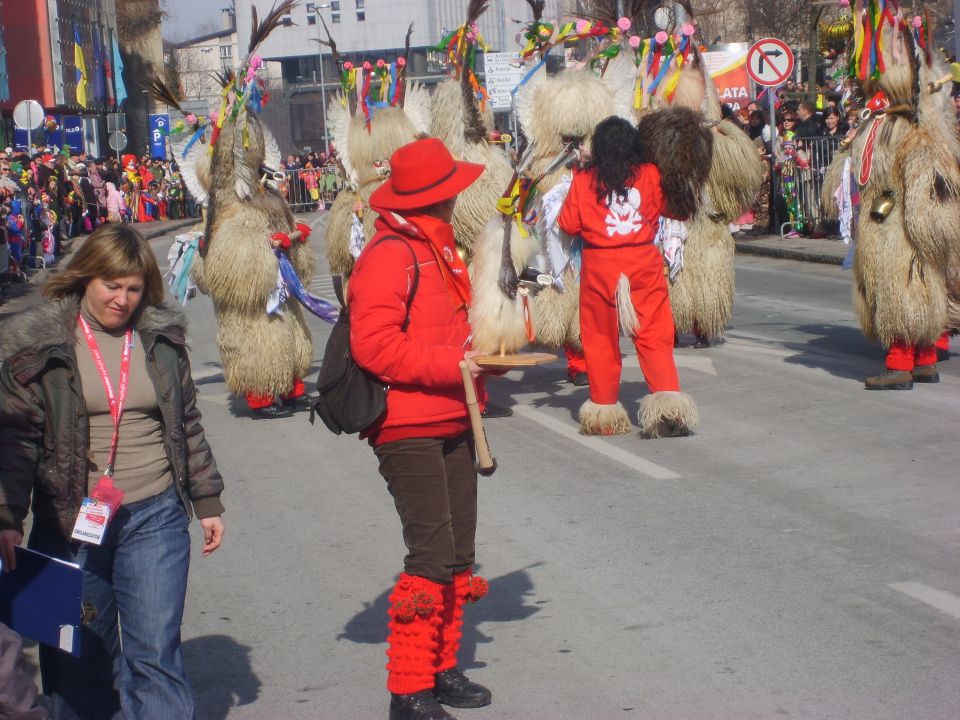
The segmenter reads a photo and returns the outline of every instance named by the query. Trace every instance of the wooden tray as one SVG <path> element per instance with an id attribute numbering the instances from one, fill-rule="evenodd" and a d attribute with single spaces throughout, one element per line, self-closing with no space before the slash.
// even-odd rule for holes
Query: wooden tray
<path id="1" fill-rule="evenodd" d="M 528 352 L 503 355 L 491 355 L 474 357 L 473 361 L 480 367 L 499 370 L 508 370 L 545 364 L 558 360 L 558 356 L 550 353 L 538 352 Z"/>

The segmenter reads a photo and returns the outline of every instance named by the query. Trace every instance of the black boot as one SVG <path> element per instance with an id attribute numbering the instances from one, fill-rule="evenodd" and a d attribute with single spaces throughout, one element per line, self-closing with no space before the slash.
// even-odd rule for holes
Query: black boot
<path id="1" fill-rule="evenodd" d="M 476 708 L 485 706 L 490 704 L 492 697 L 490 690 L 476 683 L 472 682 L 461 672 L 454 667 L 439 673 L 435 677 L 435 686 L 433 692 L 438 702 L 457 708 Z"/>
<path id="2" fill-rule="evenodd" d="M 390 703 L 389 720 L 456 720 L 440 706 L 432 691 L 425 690 L 416 693 L 408 694 L 392 694 Z"/>

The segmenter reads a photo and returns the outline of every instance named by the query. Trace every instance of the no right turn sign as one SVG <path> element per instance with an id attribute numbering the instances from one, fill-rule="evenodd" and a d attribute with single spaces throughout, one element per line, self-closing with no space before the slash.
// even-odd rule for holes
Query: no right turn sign
<path id="1" fill-rule="evenodd" d="M 746 60 L 748 73 L 756 83 L 763 86 L 772 87 L 778 86 L 787 80 L 793 71 L 794 65 L 794 56 L 788 45 L 779 39 L 773 38 L 765 38 L 758 41 L 749 49 Z"/>

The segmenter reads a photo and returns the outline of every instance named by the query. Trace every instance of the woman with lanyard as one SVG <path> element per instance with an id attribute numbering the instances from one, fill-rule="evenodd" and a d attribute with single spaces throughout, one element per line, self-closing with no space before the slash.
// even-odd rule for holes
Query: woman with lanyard
<path id="1" fill-rule="evenodd" d="M 163 305 L 163 282 L 151 248 L 138 232 L 126 225 L 106 224 L 91 234 L 65 269 L 46 282 L 43 303 L 5 322 L 0 331 L 0 555 L 5 571 L 16 568 L 15 546 L 22 542 L 23 523 L 33 494 L 33 519 L 29 548 L 78 564 L 84 570 L 82 655 L 78 658 L 43 646 L 39 651 L 44 692 L 52 698 L 55 718 L 192 718 L 195 710 L 183 664 L 180 637 L 190 553 L 189 518 L 195 512 L 204 531 L 204 557 L 218 548 L 223 536 L 221 493 L 223 484 L 202 427 L 186 350 L 183 316 Z"/>

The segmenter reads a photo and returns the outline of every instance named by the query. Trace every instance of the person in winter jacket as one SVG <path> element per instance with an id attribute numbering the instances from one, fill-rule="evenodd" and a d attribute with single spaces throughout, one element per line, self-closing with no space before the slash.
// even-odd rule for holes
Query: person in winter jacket
<path id="1" fill-rule="evenodd" d="M 50 716 L 43 699 L 39 698 L 35 682 L 24 661 L 21 638 L 18 634 L 4 624 L 0 622 L 0 718 L 7 720 L 47 720 Z"/>
<path id="2" fill-rule="evenodd" d="M 24 520 L 33 502 L 29 548 L 79 565 L 83 572 L 83 599 L 87 617 L 80 634 L 80 658 L 41 646 L 40 667 L 45 691 L 53 703 L 55 716 L 96 720 L 119 717 L 153 720 L 194 717 L 193 695 L 184 670 L 180 641 L 190 552 L 189 519 L 195 512 L 204 531 L 204 556 L 219 548 L 223 535 L 221 495 L 223 484 L 202 426 L 187 354 L 183 316 L 163 304 L 163 282 L 151 246 L 129 225 L 106 224 L 91 234 L 64 269 L 46 281 L 43 303 L 6 321 L 0 329 L 0 558 L 5 569 L 16 569 L 15 547 L 22 542 Z"/>
<path id="3" fill-rule="evenodd" d="M 348 288 L 352 354 L 360 366 L 390 385 L 386 411 L 378 425 L 360 435 L 371 443 L 401 520 L 407 553 L 403 570 L 390 596 L 387 687 L 391 694 L 390 720 L 440 720 L 451 717 L 438 703 L 462 708 L 486 706 L 491 700 L 491 691 L 467 679 L 457 668 L 456 654 L 460 641 L 464 606 L 486 593 L 486 581 L 473 574 L 477 512 L 477 484 L 472 437 L 459 362 L 465 359 L 483 398 L 482 371 L 472 359 L 481 353 L 470 349 L 471 332 L 467 315 L 471 289 L 467 266 L 457 253 L 451 221 L 457 195 L 481 176 L 484 165 L 455 161 L 441 140 L 429 137 L 400 147 L 390 158 L 391 176 L 369 198 L 377 213 L 376 233 L 357 259 Z"/>

